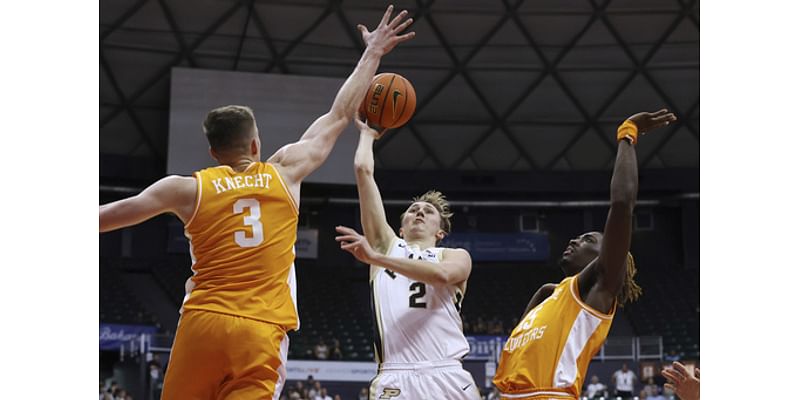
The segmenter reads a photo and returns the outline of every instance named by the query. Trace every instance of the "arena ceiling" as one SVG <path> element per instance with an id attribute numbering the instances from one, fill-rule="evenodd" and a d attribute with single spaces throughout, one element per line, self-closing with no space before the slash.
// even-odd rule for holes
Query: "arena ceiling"
<path id="1" fill-rule="evenodd" d="M 388 169 L 561 171 L 606 170 L 613 166 L 615 125 L 635 111 L 666 107 L 677 113 L 680 122 L 639 141 L 639 161 L 646 168 L 699 168 L 699 0 L 405 0 L 393 2 L 397 10 L 408 9 L 414 19 L 415 40 L 402 44 L 382 60 L 379 72 L 398 72 L 411 80 L 417 90 L 417 112 L 409 125 L 386 135 L 376 145 L 377 166 Z M 355 27 L 359 22 L 373 28 L 388 3 L 363 0 L 301 0 L 295 1 L 241 0 L 105 0 L 100 2 L 100 154 L 150 158 L 164 170 L 167 145 L 170 71 L 175 66 L 195 68 L 344 78 L 349 74 L 364 47 Z"/>

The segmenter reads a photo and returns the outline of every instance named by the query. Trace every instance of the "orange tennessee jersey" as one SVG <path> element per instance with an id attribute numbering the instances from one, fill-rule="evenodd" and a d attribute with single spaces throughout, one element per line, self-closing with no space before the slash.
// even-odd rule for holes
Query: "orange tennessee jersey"
<path id="1" fill-rule="evenodd" d="M 236 172 L 228 166 L 220 166 L 199 171 L 194 174 L 198 185 L 198 192 L 194 214 L 185 226 L 185 233 L 190 242 L 193 276 L 187 280 L 183 309 L 204 310 L 240 316 L 279 325 L 288 330 L 297 328 L 299 323 L 296 305 L 296 290 L 294 268 L 294 246 L 296 239 L 298 216 L 297 206 L 277 170 L 269 163 L 254 162 L 243 172 Z"/>
<path id="2" fill-rule="evenodd" d="M 581 301 L 575 277 L 568 277 L 557 286 L 552 295 L 531 310 L 512 332 L 504 346 L 493 382 L 502 393 L 502 399 L 575 399 L 579 397 L 589 362 L 602 346 L 609 331 L 616 307 L 609 315 L 598 312 Z"/>

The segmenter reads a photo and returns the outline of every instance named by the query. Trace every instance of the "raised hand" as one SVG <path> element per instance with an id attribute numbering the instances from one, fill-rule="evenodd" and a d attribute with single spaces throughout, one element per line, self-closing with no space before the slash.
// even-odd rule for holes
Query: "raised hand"
<path id="1" fill-rule="evenodd" d="M 379 139 L 388 129 L 384 129 L 379 132 L 375 129 L 367 124 L 366 122 L 362 120 L 362 116 L 357 112 L 354 117 L 355 124 L 361 134 L 366 134 L 370 136 L 375 140 Z"/>
<path id="2" fill-rule="evenodd" d="M 338 226 L 334 229 L 342 236 L 336 236 L 335 240 L 340 243 L 340 249 L 347 251 L 360 261 L 367 264 L 371 264 L 378 254 L 370 245 L 366 238 L 351 228 L 342 226 Z"/>
<path id="3" fill-rule="evenodd" d="M 635 124 L 640 134 L 643 134 L 655 129 L 666 126 L 677 120 L 675 115 L 666 109 L 662 109 L 655 112 L 641 112 L 627 118 Z"/>
<path id="4" fill-rule="evenodd" d="M 365 44 L 368 49 L 373 49 L 379 52 L 380 55 L 384 55 L 390 52 L 397 44 L 411 39 L 415 36 L 415 32 L 411 32 L 401 35 L 397 35 L 407 28 L 413 21 L 411 18 L 405 19 L 408 13 L 405 9 L 390 21 L 389 20 L 394 9 L 393 5 L 389 5 L 382 19 L 376 28 L 371 33 L 364 25 L 360 24 L 357 27 L 361 33 Z"/>
<path id="5" fill-rule="evenodd" d="M 672 362 L 672 369 L 663 369 L 661 374 L 671 382 L 664 385 L 664 386 L 671 389 L 679 396 L 681 400 L 699 400 L 700 396 L 700 375 L 699 368 L 696 369 L 693 377 L 684 365 L 678 362 Z"/>

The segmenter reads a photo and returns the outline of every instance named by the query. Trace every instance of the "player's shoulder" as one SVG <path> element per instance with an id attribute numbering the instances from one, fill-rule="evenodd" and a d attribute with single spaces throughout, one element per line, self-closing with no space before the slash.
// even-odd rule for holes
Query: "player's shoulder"
<path id="1" fill-rule="evenodd" d="M 194 189 L 197 182 L 195 176 L 168 175 L 158 181 L 153 185 L 159 185 L 165 188 L 172 190 L 190 189 Z"/>
<path id="2" fill-rule="evenodd" d="M 442 254 L 444 256 L 455 256 L 453 255 L 464 256 L 469 257 L 471 260 L 471 256 L 467 249 L 461 248 L 441 248 Z"/>

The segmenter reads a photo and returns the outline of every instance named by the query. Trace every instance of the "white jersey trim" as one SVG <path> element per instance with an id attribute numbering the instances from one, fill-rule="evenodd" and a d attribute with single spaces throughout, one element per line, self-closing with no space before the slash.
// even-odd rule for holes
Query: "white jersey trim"
<path id="1" fill-rule="evenodd" d="M 193 213 L 189 220 L 183 225 L 186 230 L 194 220 L 200 209 L 200 204 L 202 196 L 202 180 L 200 171 L 196 171 L 194 176 L 197 181 L 197 193 L 196 197 L 195 206 Z"/>
<path id="2" fill-rule="evenodd" d="M 582 308 L 590 313 L 595 317 L 608 320 L 612 320 L 614 316 L 617 304 L 616 299 L 615 299 L 611 309 L 611 313 L 607 314 L 593 308 L 581 300 L 581 299 L 578 293 L 578 285 L 577 276 L 575 276 L 569 284 L 570 288 L 570 292 L 575 300 L 579 305 Z"/>
<path id="3" fill-rule="evenodd" d="M 603 321 L 585 310 L 581 310 L 574 321 L 559 359 L 553 378 L 553 386 L 561 388 L 570 387 L 574 385 L 578 372 L 577 359 L 578 359 L 597 328 Z"/>

